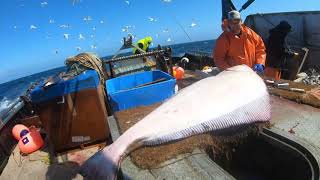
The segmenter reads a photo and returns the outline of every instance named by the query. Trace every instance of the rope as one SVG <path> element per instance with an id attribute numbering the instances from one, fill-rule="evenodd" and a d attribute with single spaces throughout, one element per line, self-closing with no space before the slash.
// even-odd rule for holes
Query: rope
<path id="1" fill-rule="evenodd" d="M 77 72 L 79 72 L 79 70 L 77 64 L 79 64 L 89 69 L 92 69 L 96 71 L 99 75 L 100 80 L 102 85 L 104 86 L 105 82 L 105 81 L 107 78 L 107 74 L 105 73 L 102 61 L 94 54 L 90 53 L 81 53 L 73 57 L 69 57 L 65 62 L 66 65 L 70 67 L 75 66 Z"/>

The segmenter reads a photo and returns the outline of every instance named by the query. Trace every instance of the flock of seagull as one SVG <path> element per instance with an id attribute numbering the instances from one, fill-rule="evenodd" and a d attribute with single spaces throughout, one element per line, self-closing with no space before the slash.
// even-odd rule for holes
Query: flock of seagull
<path id="1" fill-rule="evenodd" d="M 135 29 L 135 25 L 125 25 L 121 30 L 121 31 L 130 35 L 134 38 L 132 39 L 137 39 L 136 35 L 132 33 L 132 30 Z M 150 22 L 155 23 L 159 20 L 155 17 L 148 16 L 147 19 Z M 88 23 L 94 19 L 90 16 L 87 16 L 83 18 L 84 22 Z M 57 26 L 62 29 L 67 29 L 72 27 L 68 24 L 64 24 Z M 34 31 L 40 28 L 36 25 L 32 24 L 30 26 L 30 30 Z M 66 41 L 70 39 L 70 34 L 68 33 L 63 33 L 63 37 Z M 194 28 L 198 24 L 193 20 L 191 24 L 187 27 L 191 28 Z M 78 34 L 78 39 L 81 40 L 86 40 L 85 36 L 81 33 Z M 45 1 L 40 3 L 40 6 L 44 8 L 45 7 L 49 5 L 49 3 Z M 169 33 L 169 30 L 170 29 L 166 28 L 161 31 L 164 33 Z M 77 3 L 81 2 L 81 0 L 73 0 L 73 6 Z M 166 3 L 170 3 L 173 1 L 171 0 L 161 0 L 162 2 Z M 49 19 L 49 24 L 54 24 L 55 20 L 53 19 Z M 95 49 L 98 47 L 94 44 L 90 45 L 91 49 Z M 77 51 L 81 51 L 83 49 L 79 46 L 75 47 Z M 167 37 L 167 42 L 171 42 L 173 41 L 171 37 Z M 130 1 L 129 0 L 125 0 L 126 5 L 130 5 Z M 96 26 L 92 26 L 92 31 L 96 31 Z M 94 39 L 96 35 L 92 34 L 89 36 Z M 100 20 L 99 22 L 100 24 L 104 24 L 104 20 Z M 48 32 L 46 38 L 51 38 L 51 36 Z M 159 34 L 155 34 L 155 38 L 159 38 Z M 18 27 L 16 25 L 12 27 L 16 30 Z M 60 52 L 56 49 L 54 52 L 57 54 Z"/>

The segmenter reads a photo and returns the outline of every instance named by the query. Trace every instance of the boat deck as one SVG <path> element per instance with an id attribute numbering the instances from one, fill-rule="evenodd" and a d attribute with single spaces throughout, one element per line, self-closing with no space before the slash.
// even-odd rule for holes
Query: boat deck
<path id="1" fill-rule="evenodd" d="M 87 148 L 79 151 L 61 155 L 56 157 L 50 156 L 48 145 L 46 147 L 36 152 L 24 157 L 20 155 L 18 146 L 15 148 L 9 159 L 7 164 L 0 177 L 0 180 L 5 180 L 9 179 L 13 180 L 24 179 L 28 180 L 41 179 L 84 179 L 78 172 L 79 170 L 79 165 L 96 152 L 98 151 L 98 147 Z M 123 161 L 121 166 L 124 179 L 195 179 L 215 179 L 219 180 L 230 179 L 234 178 L 214 162 L 207 155 L 203 150 L 197 148 L 191 152 L 178 155 L 178 156 L 160 164 L 158 168 L 152 169 L 142 169 L 138 167 L 131 161 L 130 157 L 128 157 Z M 109 124 L 113 141 L 114 141 L 121 135 L 116 120 L 113 116 L 108 117 Z M 185 81 L 179 81 L 179 87 L 183 88 L 200 79 L 198 76 L 188 75 Z"/>
<path id="2" fill-rule="evenodd" d="M 55 157 L 51 157 L 47 146 L 45 148 L 27 156 L 21 156 L 18 147 L 15 148 L 9 159 L 6 167 L 0 177 L 5 180 L 9 179 L 13 180 L 20 179 L 32 180 L 37 179 L 84 179 L 78 173 L 80 164 L 93 154 L 98 151 L 99 147 L 92 147 L 79 151 L 61 155 Z M 122 163 L 122 170 L 124 179 L 215 179 L 232 179 L 232 176 L 211 160 L 207 154 L 202 150 L 197 148 L 190 153 L 181 154 L 174 158 L 159 164 L 159 168 L 151 169 L 142 169 L 137 167 L 131 160 L 128 156 Z M 277 96 L 271 96 L 272 110 L 271 130 L 299 140 L 315 152 L 320 152 L 320 133 L 318 133 L 320 129 L 320 109 L 306 105 L 301 104 L 281 98 Z M 115 140 L 121 135 L 115 117 L 111 116 L 108 119 L 113 140 Z M 180 88 L 185 87 L 202 78 L 194 75 L 188 75 L 184 81 L 177 82 Z M 315 157 L 320 165 L 320 157 Z"/>
<path id="3" fill-rule="evenodd" d="M 300 104 L 284 99 L 278 97 L 272 96 L 272 118 L 271 122 L 273 125 L 273 127 L 290 134 L 291 136 L 295 136 L 305 140 L 315 146 L 320 150 L 320 109 L 308 105 Z"/>

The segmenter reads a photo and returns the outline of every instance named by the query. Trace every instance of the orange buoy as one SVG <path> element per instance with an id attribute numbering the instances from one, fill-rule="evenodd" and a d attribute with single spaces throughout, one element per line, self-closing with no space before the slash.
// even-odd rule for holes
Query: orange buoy
<path id="1" fill-rule="evenodd" d="M 19 140 L 18 146 L 20 150 L 22 153 L 29 154 L 36 151 L 42 147 L 44 143 L 44 142 L 40 134 L 37 130 L 36 128 L 30 128 L 30 132 L 24 136 Z"/>
<path id="2" fill-rule="evenodd" d="M 28 133 L 29 133 L 29 128 L 28 128 L 25 126 L 21 124 L 18 124 L 14 126 L 12 130 L 12 133 L 16 140 L 17 138 L 18 142 L 22 137 Z"/>
<path id="3" fill-rule="evenodd" d="M 173 73 L 174 77 L 178 80 L 182 79 L 184 75 L 184 69 L 183 68 L 178 66 L 174 66 L 173 69 Z"/>

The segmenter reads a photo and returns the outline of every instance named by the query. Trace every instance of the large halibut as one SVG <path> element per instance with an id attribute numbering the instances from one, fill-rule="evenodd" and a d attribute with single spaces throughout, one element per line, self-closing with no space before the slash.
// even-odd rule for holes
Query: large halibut
<path id="1" fill-rule="evenodd" d="M 220 130 L 236 126 L 267 121 L 271 119 L 271 110 L 268 91 L 265 84 L 261 78 L 253 71 L 248 67 L 244 65 L 240 65 L 227 69 L 216 76 L 207 78 L 197 82 L 190 86 L 182 90 L 176 95 L 164 103 L 124 133 L 112 144 L 90 158 L 81 168 L 81 174 L 90 179 L 112 179 L 116 178 L 117 171 L 120 166 L 121 160 L 134 149 L 146 145 L 155 145 L 188 137 L 194 135 L 211 131 Z"/>

